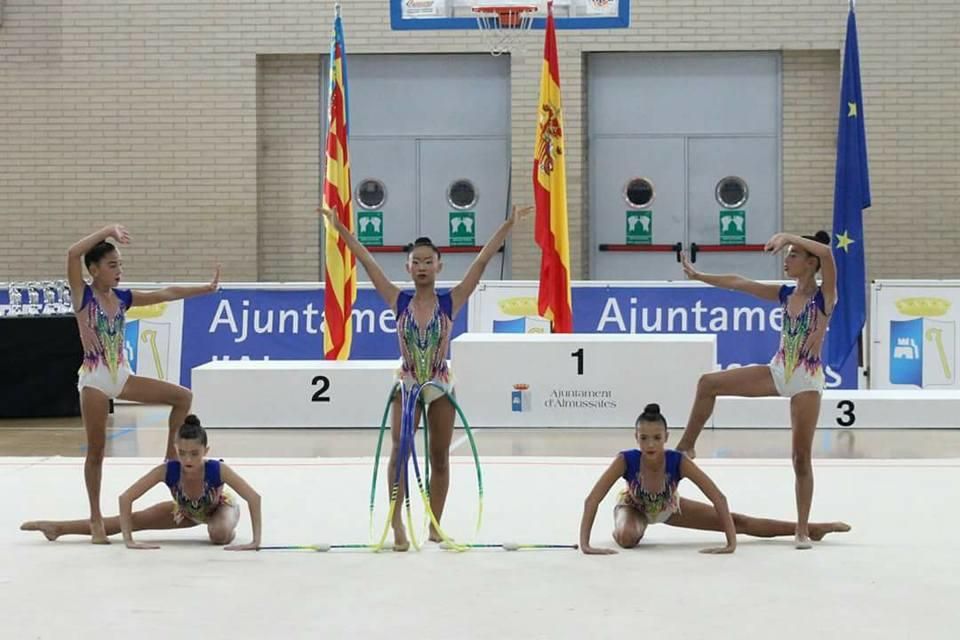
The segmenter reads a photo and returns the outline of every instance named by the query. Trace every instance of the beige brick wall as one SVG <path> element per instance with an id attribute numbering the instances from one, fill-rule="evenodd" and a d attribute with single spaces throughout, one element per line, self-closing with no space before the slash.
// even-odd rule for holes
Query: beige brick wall
<path id="1" fill-rule="evenodd" d="M 265 55 L 258 58 L 257 122 L 258 126 L 258 168 L 257 172 L 259 225 L 258 244 L 259 264 L 258 275 L 260 280 L 316 281 L 322 278 L 320 263 L 319 221 L 314 211 L 320 199 L 320 103 L 318 99 L 320 88 L 320 55 Z"/>
<path id="2" fill-rule="evenodd" d="M 65 248 L 77 238 L 111 221 L 128 225 L 134 241 L 125 252 L 125 275 L 130 280 L 207 279 L 216 261 L 222 261 L 226 274 L 237 279 L 256 279 L 257 220 L 256 201 L 256 58 L 230 43 L 226 4 L 221 9 L 153 3 L 36 3 L 31 0 L 8 1 L 0 39 L 0 213 L 6 232 L 0 245 L 0 279 L 61 275 Z M 43 36 L 40 49 L 33 38 L 53 28 L 56 37 Z"/>
<path id="3" fill-rule="evenodd" d="M 832 226 L 834 175 L 840 77 L 840 54 L 838 50 L 789 50 L 782 53 L 783 94 L 782 163 L 783 171 L 783 216 L 785 230 L 803 235 L 812 234 L 821 229 L 831 232 Z"/>
<path id="4" fill-rule="evenodd" d="M 0 280 L 60 275 L 65 247 L 77 237 L 108 221 L 128 223 L 136 241 L 127 252 L 128 279 L 204 279 L 213 260 L 222 260 L 229 280 L 318 278 L 317 228 L 310 212 L 318 191 L 317 66 L 328 45 L 332 1 L 187 1 L 106 0 L 65 3 L 60 0 L 7 0 L 0 36 L 0 216 L 6 232 L 0 236 Z M 960 245 L 955 203 L 960 197 L 960 9 L 954 0 L 927 0 L 924 4 L 874 0 L 862 3 L 858 14 L 874 205 L 866 214 L 871 277 L 959 277 L 954 257 Z M 584 58 L 591 51 L 781 50 L 784 57 L 784 212 L 786 229 L 804 232 L 830 224 L 839 67 L 847 7 L 836 0 L 647 0 L 633 3 L 631 29 L 559 33 L 565 110 L 573 276 L 585 277 L 587 261 Z M 482 52 L 480 37 L 472 32 L 392 32 L 386 0 L 349 0 L 344 9 L 348 52 Z M 541 44 L 535 35 L 527 56 L 511 59 L 513 192 L 516 202 L 531 200 L 530 173 Z M 513 277 L 536 276 L 538 259 L 529 224 L 515 235 Z"/>

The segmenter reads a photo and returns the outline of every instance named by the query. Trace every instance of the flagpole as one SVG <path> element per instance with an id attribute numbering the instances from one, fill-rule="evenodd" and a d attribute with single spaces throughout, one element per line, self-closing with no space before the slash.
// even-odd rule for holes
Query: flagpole
<path id="1" fill-rule="evenodd" d="M 334 6 L 335 12 L 335 18 L 340 18 L 341 16 L 341 4 L 337 1 Z"/>
<path id="2" fill-rule="evenodd" d="M 865 364 L 864 359 L 863 336 L 864 330 L 862 327 L 857 337 L 857 345 L 858 367 L 863 368 Z M 848 8 L 850 12 L 855 12 L 856 0 L 848 0 Z M 864 375 L 869 378 L 869 370 L 865 370 Z"/>

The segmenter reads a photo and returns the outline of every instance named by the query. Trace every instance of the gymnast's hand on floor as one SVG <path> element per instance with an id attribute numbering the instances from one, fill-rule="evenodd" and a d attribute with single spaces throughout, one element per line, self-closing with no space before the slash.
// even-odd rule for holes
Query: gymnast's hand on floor
<path id="1" fill-rule="evenodd" d="M 593 547 L 589 545 L 581 545 L 581 550 L 584 554 L 589 555 L 609 555 L 619 553 L 615 550 L 610 548 L 599 548 Z"/>
<path id="2" fill-rule="evenodd" d="M 250 542 L 252 543 L 237 545 L 231 545 L 224 547 L 224 550 L 229 551 L 255 551 L 259 549 L 259 544 L 255 542 Z"/>
<path id="3" fill-rule="evenodd" d="M 723 547 L 716 547 L 708 548 L 700 550 L 700 553 L 707 554 L 733 554 L 737 546 L 733 545 L 728 545 Z"/>
<path id="4" fill-rule="evenodd" d="M 147 550 L 160 549 L 159 545 L 145 543 L 135 542 L 131 540 L 125 543 L 128 549 L 143 550 Z"/>

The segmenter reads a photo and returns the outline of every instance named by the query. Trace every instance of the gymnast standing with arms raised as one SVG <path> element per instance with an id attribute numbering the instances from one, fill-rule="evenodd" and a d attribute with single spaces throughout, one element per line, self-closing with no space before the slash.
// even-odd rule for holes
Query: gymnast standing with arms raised
<path id="1" fill-rule="evenodd" d="M 426 385 L 421 396 L 426 406 L 430 445 L 429 458 L 433 473 L 429 486 L 430 507 L 438 523 L 442 515 L 449 486 L 449 449 L 452 438 L 455 418 L 455 408 L 447 395 L 453 393 L 454 381 L 446 359 L 448 354 L 454 319 L 477 286 L 488 263 L 498 251 L 517 222 L 532 211 L 534 207 L 515 207 L 510 215 L 484 246 L 470 266 L 461 282 L 446 292 L 436 291 L 436 280 L 443 267 L 440 251 L 429 238 L 421 237 L 408 246 L 406 269 L 413 281 L 414 292 L 402 290 L 391 282 L 369 252 L 352 234 L 333 213 L 322 208 L 318 208 L 363 266 L 380 296 L 396 314 L 397 333 L 402 361 L 399 381 L 408 392 L 416 386 Z M 406 460 L 398 460 L 401 434 L 401 399 L 399 394 L 393 399 L 391 431 L 392 447 L 389 462 L 388 486 L 392 486 L 398 464 L 405 468 Z M 410 546 L 399 509 L 393 512 L 394 551 L 406 551 Z M 430 540 L 436 542 L 441 540 L 440 532 L 431 523 Z M 404 499 L 402 481 L 396 499 L 398 504 Z M 413 424 L 420 421 L 419 409 Z"/>

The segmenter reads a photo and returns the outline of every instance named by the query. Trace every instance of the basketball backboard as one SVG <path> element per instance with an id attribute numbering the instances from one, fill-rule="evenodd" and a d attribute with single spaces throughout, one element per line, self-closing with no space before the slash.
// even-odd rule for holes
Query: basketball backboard
<path id="1" fill-rule="evenodd" d="M 547 0 L 390 0 L 391 24 L 393 30 L 476 30 L 478 26 L 473 7 L 487 5 L 534 5 L 538 7 L 532 25 L 535 30 L 544 28 Z M 557 29 L 600 29 L 625 28 L 629 26 L 629 16 L 630 0 L 554 0 L 553 10 Z"/>

